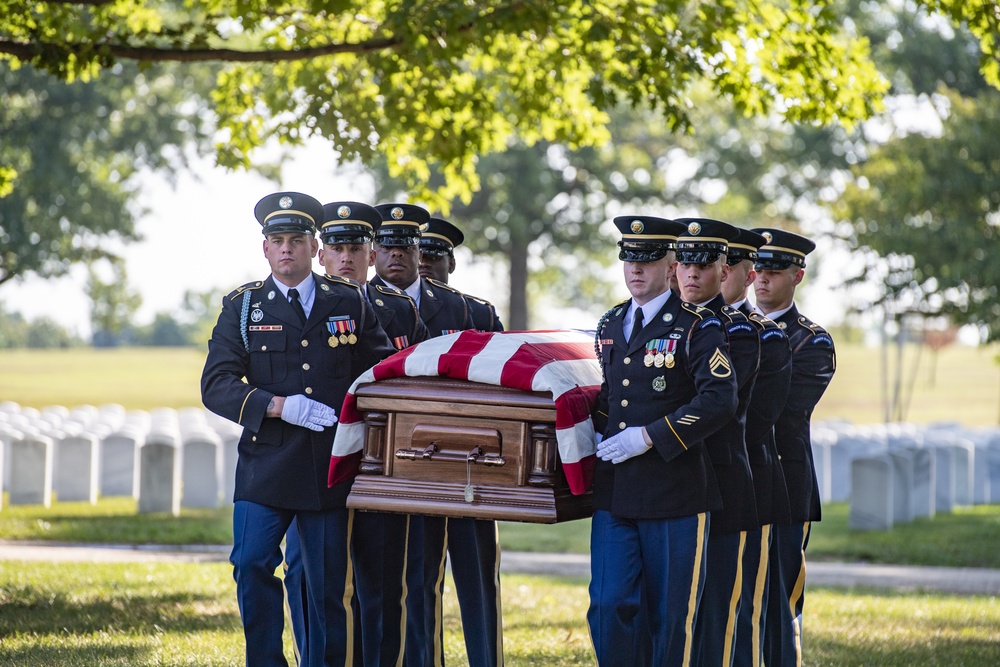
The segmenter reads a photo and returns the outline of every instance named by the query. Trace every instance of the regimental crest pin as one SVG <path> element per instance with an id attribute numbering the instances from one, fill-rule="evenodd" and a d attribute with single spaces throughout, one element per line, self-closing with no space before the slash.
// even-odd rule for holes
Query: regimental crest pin
<path id="1" fill-rule="evenodd" d="M 659 392 L 663 392 L 666 387 L 666 381 L 665 376 L 662 375 L 655 378 L 652 383 L 652 387 L 654 391 Z"/>

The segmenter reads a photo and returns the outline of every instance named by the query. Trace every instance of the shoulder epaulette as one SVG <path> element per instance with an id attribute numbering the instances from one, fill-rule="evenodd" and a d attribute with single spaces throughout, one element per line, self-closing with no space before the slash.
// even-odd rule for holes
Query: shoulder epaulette
<path id="1" fill-rule="evenodd" d="M 474 296 L 467 294 L 463 295 L 468 299 L 469 299 L 483 305 L 487 306 L 492 307 L 492 303 L 484 299 Z"/>
<path id="2" fill-rule="evenodd" d="M 410 299 L 409 295 L 402 291 L 396 288 L 385 285 L 373 285 L 378 292 L 388 296 L 401 297 L 405 298 Z"/>
<path id="3" fill-rule="evenodd" d="M 361 284 L 351 279 L 341 276 L 326 274 L 323 277 L 328 284 L 348 287 L 352 288 L 360 293 L 362 288 Z M 326 289 L 325 285 L 321 283 L 321 288 Z"/>
<path id="4" fill-rule="evenodd" d="M 700 320 L 705 318 L 706 314 L 712 313 L 711 311 L 703 307 L 684 301 L 681 304 L 682 309 L 692 314 Z"/>
<path id="5" fill-rule="evenodd" d="M 445 283 L 430 278 L 426 278 L 427 282 L 434 286 L 438 288 L 447 290 L 454 293 L 462 296 L 466 296 L 465 294 Z"/>
<path id="6" fill-rule="evenodd" d="M 237 288 L 228 295 L 230 300 L 232 300 L 243 294 L 245 291 L 259 289 L 264 285 L 264 281 L 257 281 L 249 282 Z"/>

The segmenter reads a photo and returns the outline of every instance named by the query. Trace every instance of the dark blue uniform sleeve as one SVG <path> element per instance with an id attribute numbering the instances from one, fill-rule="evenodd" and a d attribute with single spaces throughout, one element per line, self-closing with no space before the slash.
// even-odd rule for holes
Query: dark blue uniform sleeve
<path id="1" fill-rule="evenodd" d="M 792 354 L 792 367 L 789 391 L 785 410 L 809 417 L 830 383 L 836 369 L 836 360 L 833 342 L 829 334 L 824 332 L 818 335 L 811 336 L 797 344 Z"/>
<path id="2" fill-rule="evenodd" d="M 240 314 L 241 294 L 230 294 L 223 298 L 223 307 L 208 344 L 208 353 L 201 380 L 202 401 L 208 409 L 252 431 L 259 431 L 268 406 L 274 394 L 249 385 L 245 380 L 248 372 L 249 355 L 244 346 L 240 329 Z"/>
<path id="3" fill-rule="evenodd" d="M 701 323 L 691 330 L 687 344 L 688 371 L 695 385 L 695 396 L 690 402 L 662 418 L 646 426 L 646 430 L 661 457 L 668 461 L 702 442 L 704 438 L 719 429 L 734 416 L 738 403 L 736 378 L 727 349 L 727 341 L 721 324 L 716 317 Z"/>
<path id="4" fill-rule="evenodd" d="M 782 330 L 772 326 L 761 333 L 760 356 L 761 360 L 756 382 L 751 396 L 746 419 L 746 442 L 754 444 L 764 442 L 785 405 L 788 397 L 792 370 L 791 351 L 787 337 Z"/>

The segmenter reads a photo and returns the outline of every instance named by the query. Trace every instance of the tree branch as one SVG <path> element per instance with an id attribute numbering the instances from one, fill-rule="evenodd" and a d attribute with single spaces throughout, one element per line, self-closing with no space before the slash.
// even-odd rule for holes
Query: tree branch
<path id="1" fill-rule="evenodd" d="M 382 38 L 353 43 L 336 44 L 297 50 L 279 50 L 245 51 L 230 49 L 194 49 L 139 47 L 115 44 L 93 47 L 89 44 L 76 46 L 70 43 L 33 42 L 29 43 L 0 40 L 0 52 L 14 56 L 25 61 L 30 61 L 46 52 L 63 51 L 74 53 L 90 50 L 102 51 L 115 58 L 145 62 L 165 61 L 188 62 L 222 61 L 233 62 L 283 62 L 303 60 L 324 56 L 347 53 L 362 54 L 398 48 L 403 42 L 401 38 Z"/>

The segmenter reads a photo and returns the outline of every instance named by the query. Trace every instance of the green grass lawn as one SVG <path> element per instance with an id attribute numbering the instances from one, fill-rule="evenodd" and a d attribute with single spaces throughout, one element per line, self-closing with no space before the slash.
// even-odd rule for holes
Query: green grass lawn
<path id="1" fill-rule="evenodd" d="M 0 350 L 0 399 L 38 408 L 53 405 L 74 406 L 84 404 L 120 403 L 129 409 L 200 406 L 200 376 L 206 353 L 202 348 L 148 348 L 96 349 L 83 348 L 70 350 Z M 1000 424 L 1000 367 L 996 362 L 997 346 L 978 348 L 951 346 L 940 351 L 935 359 L 930 352 L 907 347 L 903 361 L 907 378 L 914 377 L 908 419 L 918 423 L 952 420 L 972 427 Z M 838 371 L 815 412 L 814 420 L 845 419 L 858 424 L 883 422 L 880 349 L 853 344 L 838 344 Z M 896 366 L 894 350 L 890 362 Z"/>
<path id="2" fill-rule="evenodd" d="M 243 662 L 243 640 L 229 564 L 142 564 L 1 562 L 0 567 L 0 665 L 71 665 L 75 667 L 110 667 L 173 666 L 229 667 Z M 1000 639 L 1000 601 L 994 598 L 881 593 L 808 589 L 804 627 L 804 665 L 876 665 L 887 667 L 938 666 L 995 667 Z M 508 665 L 554 666 L 593 665 L 592 651 L 586 623 L 587 587 L 585 580 L 505 574 L 502 581 L 505 659 Z M 457 604 L 449 579 L 445 599 L 445 656 L 448 665 L 467 665 Z M 291 640 L 286 630 L 286 651 L 291 661 Z"/>

